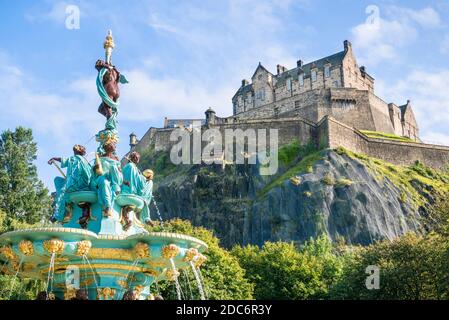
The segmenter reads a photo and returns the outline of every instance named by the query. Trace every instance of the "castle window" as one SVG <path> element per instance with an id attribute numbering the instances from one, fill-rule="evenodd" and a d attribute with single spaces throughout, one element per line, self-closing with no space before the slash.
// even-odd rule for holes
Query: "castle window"
<path id="1" fill-rule="evenodd" d="M 256 98 L 263 101 L 265 100 L 265 88 L 261 88 L 263 89 L 259 89 L 257 92 Z"/>
<path id="2" fill-rule="evenodd" d="M 317 71 L 315 70 L 314 69 L 311 73 L 312 82 L 316 82 L 317 80 Z"/>
<path id="3" fill-rule="evenodd" d="M 324 70 L 324 74 L 326 78 L 330 77 L 330 66 L 325 66 Z"/>
<path id="4" fill-rule="evenodd" d="M 300 101 L 298 100 L 296 101 L 295 102 L 295 109 L 299 109 L 300 107 Z"/>
<path id="5" fill-rule="evenodd" d="M 303 86 L 304 84 L 304 74 L 302 73 L 298 75 L 299 86 Z"/>
<path id="6" fill-rule="evenodd" d="M 287 78 L 286 85 L 287 83 L 287 90 L 292 91 L 292 82 L 291 78 Z"/>

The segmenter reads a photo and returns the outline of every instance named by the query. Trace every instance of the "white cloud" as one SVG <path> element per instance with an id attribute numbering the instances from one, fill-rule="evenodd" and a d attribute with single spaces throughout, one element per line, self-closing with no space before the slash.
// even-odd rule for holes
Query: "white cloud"
<path id="1" fill-rule="evenodd" d="M 52 4 L 49 10 L 43 11 L 37 11 L 29 12 L 25 14 L 25 19 L 31 22 L 35 22 L 52 21 L 58 23 L 64 23 L 67 16 L 66 11 L 67 6 L 71 4 L 64 1 L 57 1 Z"/>
<path id="2" fill-rule="evenodd" d="M 449 91 L 449 69 L 443 69 L 438 71 L 426 70 L 415 70 L 411 72 L 402 79 L 392 84 L 378 81 L 377 87 L 382 96 L 387 97 L 389 101 L 401 102 L 405 103 L 404 97 L 409 97 L 411 101 L 416 118 L 420 127 L 420 134 L 423 139 L 430 143 L 440 142 L 449 146 L 449 141 L 447 133 L 447 123 L 449 123 L 449 95 L 447 94 Z"/>
<path id="3" fill-rule="evenodd" d="M 446 35 L 442 40 L 440 44 L 440 53 L 445 54 L 449 54 L 449 35 Z"/>
<path id="4" fill-rule="evenodd" d="M 370 65 L 374 65 L 381 61 L 388 59 L 390 60 L 397 58 L 397 47 L 402 46 L 415 39 L 417 35 L 416 30 L 410 26 L 397 21 L 391 21 L 380 18 L 378 22 L 373 24 L 364 23 L 357 26 L 352 29 L 353 41 L 354 45 L 361 54 L 360 59 L 360 63 L 366 63 Z"/>
<path id="5" fill-rule="evenodd" d="M 235 91 L 235 87 L 223 87 L 212 89 L 208 89 L 206 84 L 201 84 L 188 82 L 173 78 L 155 79 L 139 70 L 124 71 L 130 83 L 122 87 L 122 96 L 121 101 L 124 110 L 121 114 L 123 120 L 138 121 L 146 121 L 153 120 L 162 121 L 164 116 L 173 117 L 203 117 L 205 110 L 209 107 L 213 107 L 218 115 L 229 114 L 231 109 L 231 98 Z"/>
<path id="6" fill-rule="evenodd" d="M 410 18 L 416 22 L 421 26 L 425 28 L 435 28 L 441 25 L 441 19 L 439 13 L 432 8 L 428 7 L 421 10 L 416 10 L 400 8 L 397 8 L 396 12 Z"/>
<path id="7" fill-rule="evenodd" d="M 375 65 L 382 61 L 389 60 L 395 62 L 399 62 L 399 50 L 411 44 L 418 38 L 419 34 L 420 28 L 435 28 L 441 25 L 441 19 L 438 13 L 433 8 L 429 7 L 420 10 L 398 7 L 388 7 L 384 10 L 379 10 L 379 16 L 356 26 L 351 30 L 354 46 L 360 54 L 360 61 L 364 64 Z"/>

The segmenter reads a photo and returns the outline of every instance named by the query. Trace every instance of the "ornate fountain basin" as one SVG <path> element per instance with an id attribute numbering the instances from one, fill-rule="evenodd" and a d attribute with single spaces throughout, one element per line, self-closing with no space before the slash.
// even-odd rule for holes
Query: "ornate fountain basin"
<path id="1" fill-rule="evenodd" d="M 140 299 L 146 299 L 150 293 L 150 286 L 154 281 L 173 280 L 174 274 L 170 257 L 177 269 L 190 267 L 190 262 L 194 258 L 191 252 L 198 252 L 198 256 L 207 249 L 207 244 L 197 239 L 186 235 L 162 232 L 139 234 L 129 236 L 99 235 L 91 231 L 73 228 L 41 228 L 27 229 L 10 232 L 0 235 L 0 260 L 7 262 L 5 271 L 23 278 L 41 279 L 49 282 L 49 291 L 53 292 L 56 297 L 62 299 L 71 297 L 74 287 L 87 290 L 89 299 L 107 300 L 120 299 L 127 290 L 133 290 Z M 53 254 L 54 268 L 50 263 Z M 205 262 L 201 258 L 196 263 Z"/>

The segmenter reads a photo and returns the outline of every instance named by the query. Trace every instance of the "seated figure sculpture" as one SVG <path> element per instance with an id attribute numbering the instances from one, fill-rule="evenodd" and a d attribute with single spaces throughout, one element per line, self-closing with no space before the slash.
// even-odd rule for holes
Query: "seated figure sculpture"
<path id="1" fill-rule="evenodd" d="M 152 181 L 150 186 L 148 181 L 144 174 L 141 173 L 137 166 L 140 161 L 140 154 L 136 152 L 132 152 L 128 157 L 129 162 L 123 167 L 123 179 L 122 194 L 130 194 L 140 196 L 144 202 L 144 206 L 142 210 L 142 215 L 141 219 L 146 223 L 152 223 L 149 212 L 149 206 L 151 201 L 152 191 Z M 122 208 L 122 215 L 124 223 L 123 230 L 128 230 L 132 224 L 132 222 L 129 217 L 130 212 L 136 208 L 130 205 Z"/>
<path id="2" fill-rule="evenodd" d="M 115 155 L 116 145 L 112 142 L 106 142 L 104 145 L 104 153 L 101 158 L 97 155 L 96 162 L 94 167 L 96 176 L 95 180 L 95 184 L 98 194 L 98 199 L 103 211 L 103 216 L 110 217 L 114 214 L 112 210 L 115 197 L 120 193 L 123 180 L 120 163 L 118 158 Z"/>
<path id="3" fill-rule="evenodd" d="M 145 204 L 142 210 L 141 215 L 141 219 L 146 223 L 153 226 L 153 222 L 150 216 L 150 211 L 149 207 L 153 198 L 153 193 L 152 195 L 153 187 L 153 181 L 154 173 L 151 169 L 147 169 L 143 171 L 143 174 L 146 180 L 145 183 L 144 187 L 141 192 L 140 194 L 144 200 Z"/>
<path id="4" fill-rule="evenodd" d="M 74 155 L 67 158 L 63 157 L 54 157 L 49 160 L 48 164 L 52 164 L 56 161 L 61 163 L 61 168 L 67 168 L 67 172 L 65 177 L 57 177 L 54 179 L 54 183 L 56 191 L 56 204 L 54 213 L 51 218 L 51 222 L 59 221 L 64 223 L 71 219 L 72 206 L 68 201 L 69 193 L 78 191 L 89 190 L 93 172 L 91 167 L 87 160 L 83 157 L 86 153 L 86 148 L 78 144 L 73 147 Z M 87 204 L 79 204 L 83 211 L 83 216 L 89 216 L 90 206 Z"/>

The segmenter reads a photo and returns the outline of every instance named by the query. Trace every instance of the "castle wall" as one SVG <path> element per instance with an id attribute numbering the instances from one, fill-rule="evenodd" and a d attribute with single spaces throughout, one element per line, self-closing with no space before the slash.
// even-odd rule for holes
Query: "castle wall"
<path id="1" fill-rule="evenodd" d="M 298 118 L 296 114 L 293 118 L 261 119 L 248 120 L 239 123 L 202 126 L 202 132 L 209 128 L 219 129 L 224 140 L 226 129 L 240 129 L 244 131 L 248 129 L 266 129 L 269 137 L 269 129 L 278 129 L 279 146 L 299 140 L 301 144 L 314 143 L 321 148 L 336 148 L 340 146 L 357 153 L 365 154 L 398 165 L 409 165 L 418 160 L 433 168 L 441 168 L 449 164 L 449 147 L 409 142 L 398 142 L 389 140 L 368 138 L 356 129 L 341 122 L 328 115 L 316 124 L 306 119 Z M 170 135 L 174 129 L 159 129 L 151 128 L 133 150 L 143 153 L 149 147 L 153 145 L 157 151 L 169 151 L 175 142 L 170 141 Z M 202 149 L 208 143 L 202 142 Z"/>
<path id="2" fill-rule="evenodd" d="M 317 131 L 325 137 L 324 143 L 327 143 L 327 147 L 332 148 L 336 148 L 340 146 L 357 153 L 361 153 L 398 165 L 412 165 L 417 159 L 428 166 L 435 168 L 442 168 L 449 164 L 449 147 L 443 146 L 409 142 L 399 142 L 382 139 L 371 139 L 366 137 L 356 130 L 348 126 L 329 117 L 325 117 L 318 125 Z"/>
<path id="3" fill-rule="evenodd" d="M 382 132 L 391 134 L 395 134 L 395 130 L 391 121 L 390 115 L 388 107 L 388 104 L 373 94 L 371 92 L 369 95 L 369 103 L 374 123 L 374 131 Z M 366 128 L 354 126 L 360 129 L 364 129 Z M 369 128 L 365 130 L 370 130 Z M 402 134 L 399 135 L 402 136 Z"/>

